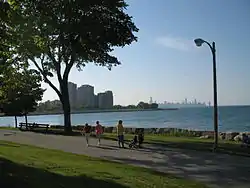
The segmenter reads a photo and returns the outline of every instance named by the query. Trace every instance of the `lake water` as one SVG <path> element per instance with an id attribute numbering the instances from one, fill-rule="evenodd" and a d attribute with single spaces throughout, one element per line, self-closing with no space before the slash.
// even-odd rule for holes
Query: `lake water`
<path id="1" fill-rule="evenodd" d="M 82 125 L 86 123 L 94 124 L 96 120 L 99 120 L 102 125 L 107 126 L 112 126 L 116 125 L 117 121 L 121 118 L 124 122 L 124 126 L 129 127 L 141 127 L 148 128 L 156 127 L 158 128 L 163 127 L 182 128 L 200 130 L 213 130 L 213 108 L 184 108 L 179 110 L 155 111 L 148 111 L 126 112 L 95 113 L 72 114 L 72 125 Z M 219 131 L 250 131 L 250 106 L 231 106 L 227 107 L 219 107 Z M 63 115 L 40 115 L 38 116 L 28 116 L 28 122 L 47 123 L 55 125 L 63 125 Z M 14 117 L 0 117 L 0 126 L 14 126 Z M 24 117 L 18 118 L 18 122 L 24 122 Z"/>

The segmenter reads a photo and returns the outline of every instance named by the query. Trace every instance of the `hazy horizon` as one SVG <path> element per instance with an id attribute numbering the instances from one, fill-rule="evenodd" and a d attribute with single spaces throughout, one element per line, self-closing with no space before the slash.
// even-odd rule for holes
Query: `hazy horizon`
<path id="1" fill-rule="evenodd" d="M 78 72 L 75 67 L 70 73 L 69 80 L 79 85 L 88 84 L 95 86 L 95 93 L 101 92 L 107 90 L 112 90 L 114 94 L 114 103 L 123 105 L 136 104 L 140 101 L 148 102 L 150 97 L 159 102 L 169 101 L 170 102 L 180 102 L 186 98 L 192 101 L 195 97 L 198 101 L 204 102 L 213 101 L 212 66 L 212 58 L 210 50 L 206 45 L 199 48 L 196 47 L 193 40 L 200 37 L 210 42 L 215 41 L 217 50 L 218 105 L 250 105 L 250 52 L 250 36 L 249 38 L 250 29 L 250 10 L 250 1 L 246 0 L 237 1 L 233 0 L 210 1 L 184 0 L 172 1 L 174 0 L 158 0 L 154 1 L 144 0 L 136 0 L 138 1 L 126 0 L 129 5 L 127 12 L 134 17 L 135 23 L 140 30 L 136 35 L 138 36 L 138 42 L 124 48 L 115 49 L 114 53 L 123 64 L 109 71 L 105 68 L 89 64 L 84 68 L 82 72 Z M 43 101 L 57 99 L 57 95 L 47 84 L 43 83 L 43 87 L 47 89 L 44 96 Z M 57 85 L 56 78 L 51 79 Z"/>

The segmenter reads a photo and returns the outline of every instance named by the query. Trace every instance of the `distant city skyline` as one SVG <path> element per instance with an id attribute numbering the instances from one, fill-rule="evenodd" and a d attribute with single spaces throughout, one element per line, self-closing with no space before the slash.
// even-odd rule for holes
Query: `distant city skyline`
<path id="1" fill-rule="evenodd" d="M 108 90 L 101 92 L 95 94 L 94 90 L 94 86 L 88 84 L 84 84 L 79 87 L 75 83 L 71 82 L 68 82 L 69 97 L 70 103 L 72 108 L 77 107 L 97 108 L 108 109 L 113 107 L 114 103 L 113 92 L 109 90 Z"/>
<path id="2" fill-rule="evenodd" d="M 150 97 L 149 102 L 150 103 L 155 102 L 153 103 L 164 104 L 204 104 L 209 105 L 210 101 L 205 102 L 203 101 L 204 102 L 197 100 L 195 97 L 192 101 L 192 99 L 190 100 L 187 98 L 184 99 L 179 101 L 169 101 L 171 100 L 157 101 L 152 98 L 154 97 Z"/>
<path id="3" fill-rule="evenodd" d="M 124 48 L 116 48 L 112 53 L 123 63 L 119 66 L 115 67 L 110 71 L 103 67 L 98 67 L 91 63 L 86 64 L 86 66 L 81 73 L 74 67 L 69 76 L 69 80 L 80 85 L 87 83 L 95 86 L 95 92 L 101 92 L 107 90 L 113 90 L 115 99 L 114 103 L 123 105 L 136 104 L 140 101 L 149 101 L 149 96 L 151 96 L 157 101 L 182 101 L 185 97 L 191 99 L 196 98 L 207 103 L 209 100 L 213 105 L 212 60 L 211 53 L 208 47 L 204 46 L 197 48 L 193 41 L 196 38 L 200 37 L 210 42 L 215 41 L 217 48 L 218 104 L 221 105 L 239 105 L 250 104 L 250 76 L 249 72 L 250 68 L 250 45 L 250 26 L 249 22 L 250 14 L 250 0 L 244 0 L 239 1 L 231 0 L 212 0 L 208 1 L 186 0 L 173 1 L 159 0 L 155 1 L 139 0 L 126 0 L 129 5 L 127 11 L 134 19 L 135 23 L 140 30 L 138 34 L 138 42 Z M 57 94 L 44 82 L 43 87 L 47 89 L 44 96 L 43 101 L 49 100 L 58 99 Z M 50 80 L 57 85 L 57 78 L 55 77 Z"/>

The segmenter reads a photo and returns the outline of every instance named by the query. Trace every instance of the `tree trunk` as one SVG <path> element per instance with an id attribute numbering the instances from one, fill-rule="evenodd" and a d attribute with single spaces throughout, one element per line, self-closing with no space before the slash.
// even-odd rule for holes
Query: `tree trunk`
<path id="1" fill-rule="evenodd" d="M 15 128 L 17 128 L 17 116 L 15 116 Z"/>
<path id="2" fill-rule="evenodd" d="M 69 102 L 65 102 L 63 105 L 64 117 L 64 130 L 66 133 L 70 133 L 72 132 L 71 121 L 71 113 L 70 109 Z"/>
<path id="3" fill-rule="evenodd" d="M 25 112 L 25 117 L 26 129 L 28 129 L 28 123 L 27 118 L 27 114 Z"/>
<path id="4" fill-rule="evenodd" d="M 69 97 L 68 88 L 68 84 L 67 82 L 65 83 L 66 82 L 62 83 L 61 88 L 62 97 L 61 99 L 64 115 L 64 130 L 66 133 L 70 133 L 72 132 L 71 121 L 71 111 Z"/>

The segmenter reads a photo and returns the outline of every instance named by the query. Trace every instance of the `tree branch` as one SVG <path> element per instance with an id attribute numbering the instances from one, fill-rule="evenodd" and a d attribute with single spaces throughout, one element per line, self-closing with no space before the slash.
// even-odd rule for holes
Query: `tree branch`
<path id="1" fill-rule="evenodd" d="M 51 59 L 53 63 L 56 62 L 57 62 L 55 58 L 51 52 L 49 46 L 48 48 L 48 55 L 50 59 Z"/>
<path id="2" fill-rule="evenodd" d="M 30 59 L 34 64 L 42 75 L 46 83 L 48 83 L 50 86 L 57 94 L 60 99 L 62 98 L 62 94 L 61 93 L 53 83 L 48 79 L 46 74 L 45 74 L 43 70 L 33 58 L 30 58 Z"/>
<path id="3" fill-rule="evenodd" d="M 58 51 L 58 62 L 61 62 L 62 60 L 62 56 L 63 50 L 61 48 L 63 47 L 59 46 Z"/>
<path id="4" fill-rule="evenodd" d="M 60 84 L 62 82 L 61 67 L 61 63 L 60 65 L 61 61 L 61 57 L 60 56 L 58 61 L 57 62 L 50 50 L 49 48 L 48 53 L 49 58 L 52 60 L 52 61 L 56 71 L 57 77 Z"/>
<path id="5" fill-rule="evenodd" d="M 71 57 L 69 62 L 67 63 L 66 61 L 66 66 L 63 76 L 63 81 L 67 81 L 68 79 L 69 73 L 75 62 L 76 58 L 76 54 L 74 48 L 74 47 L 79 39 L 80 39 L 80 35 L 77 35 L 76 38 L 72 38 L 75 36 L 71 35 L 70 37 L 72 48 L 73 48 L 71 52 Z"/>
<path id="6" fill-rule="evenodd" d="M 74 64 L 75 60 L 75 54 L 71 54 L 71 57 L 69 63 L 66 64 L 66 66 L 63 76 L 63 81 L 67 81 L 68 79 L 69 73 Z"/>

